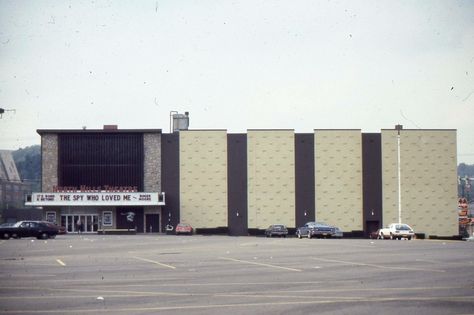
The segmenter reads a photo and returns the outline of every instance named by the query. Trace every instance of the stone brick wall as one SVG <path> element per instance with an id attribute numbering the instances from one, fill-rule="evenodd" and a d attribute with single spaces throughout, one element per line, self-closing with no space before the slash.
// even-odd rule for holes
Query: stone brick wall
<path id="1" fill-rule="evenodd" d="M 42 134 L 42 144 L 41 148 L 42 152 L 42 186 L 41 190 L 44 192 L 49 192 L 53 191 L 53 187 L 58 185 L 58 134 Z"/>
<path id="2" fill-rule="evenodd" d="M 145 133 L 144 136 L 144 191 L 153 192 L 161 192 L 161 134 L 153 133 Z"/>

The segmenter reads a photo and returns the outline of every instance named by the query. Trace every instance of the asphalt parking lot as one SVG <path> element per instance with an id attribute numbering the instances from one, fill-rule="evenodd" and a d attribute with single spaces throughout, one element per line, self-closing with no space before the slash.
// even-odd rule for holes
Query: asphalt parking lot
<path id="1" fill-rule="evenodd" d="M 400 241 L 360 239 L 311 239 L 211 236 L 134 235 L 130 236 L 74 235 L 60 235 L 55 240 L 13 239 L 0 241 L 0 314 L 223 314 L 431 314 L 474 314 L 474 242 L 429 240 Z"/>

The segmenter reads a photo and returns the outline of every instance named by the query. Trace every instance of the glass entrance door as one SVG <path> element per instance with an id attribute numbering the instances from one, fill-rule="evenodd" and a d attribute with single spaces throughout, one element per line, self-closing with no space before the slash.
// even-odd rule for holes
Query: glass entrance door
<path id="1" fill-rule="evenodd" d="M 61 225 L 66 227 L 67 233 L 77 233 L 79 232 L 77 223 L 79 220 L 82 224 L 82 233 L 92 233 L 97 232 L 98 228 L 98 214 L 85 214 L 75 215 L 69 214 L 67 215 L 61 215 Z"/>

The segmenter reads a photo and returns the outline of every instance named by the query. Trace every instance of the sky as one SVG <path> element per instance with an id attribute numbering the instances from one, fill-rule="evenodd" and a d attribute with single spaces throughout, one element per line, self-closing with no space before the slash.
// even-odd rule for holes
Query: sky
<path id="1" fill-rule="evenodd" d="M 474 164 L 474 1 L 404 1 L 382 0 L 339 1 L 331 0 L 239 1 L 212 0 L 190 1 L 181 0 L 125 1 L 0 1 L 0 107 L 6 110 L 0 121 L 0 149 L 15 149 L 41 143 L 36 129 L 100 129 L 105 125 L 115 124 L 122 129 L 162 129 L 164 134 L 169 132 L 170 111 L 190 112 L 190 129 L 226 129 L 230 133 L 244 132 L 248 129 L 294 129 L 297 133 L 311 132 L 315 129 L 360 129 L 364 132 L 377 132 L 401 124 L 407 129 L 457 129 L 458 163 Z"/>

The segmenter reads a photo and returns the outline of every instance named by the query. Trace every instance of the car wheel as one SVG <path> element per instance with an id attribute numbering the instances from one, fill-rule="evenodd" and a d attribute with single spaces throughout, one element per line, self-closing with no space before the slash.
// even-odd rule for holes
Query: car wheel
<path id="1" fill-rule="evenodd" d="M 411 236 L 410 236 L 406 238 L 409 240 L 411 240 Z"/>
<path id="2" fill-rule="evenodd" d="M 311 233 L 312 232 L 308 231 L 307 236 L 308 239 L 311 239 Z"/>
<path id="3" fill-rule="evenodd" d="M 302 237 L 299 231 L 297 231 L 297 236 L 300 240 Z"/>
<path id="4" fill-rule="evenodd" d="M 45 232 L 41 233 L 39 238 L 42 239 L 48 239 L 49 237 L 50 236 L 46 233 Z"/>
<path id="5" fill-rule="evenodd" d="M 10 238 L 10 234 L 8 232 L 4 232 L 2 235 L 2 238 L 5 239 L 9 239 Z"/>
<path id="6" fill-rule="evenodd" d="M 391 240 L 395 240 L 396 238 L 395 239 L 392 233 L 390 233 L 390 238 Z"/>
<path id="7" fill-rule="evenodd" d="M 18 234 L 14 233 L 10 236 L 12 236 L 12 238 L 18 239 L 19 238 Z"/>
<path id="8" fill-rule="evenodd" d="M 381 233 L 380 232 L 379 239 L 384 239 L 384 235 L 385 234 Z"/>

